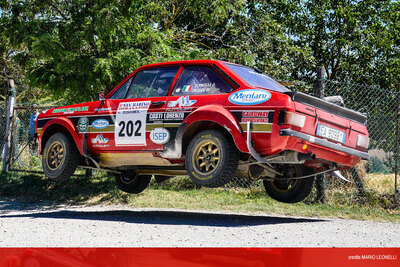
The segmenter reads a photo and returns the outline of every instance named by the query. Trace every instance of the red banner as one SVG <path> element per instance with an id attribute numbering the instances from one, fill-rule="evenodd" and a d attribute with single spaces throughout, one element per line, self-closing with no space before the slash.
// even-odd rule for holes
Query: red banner
<path id="1" fill-rule="evenodd" d="M 15 267 L 22 266 L 26 267 L 53 266 L 98 266 L 111 267 L 116 266 L 120 267 L 127 266 L 194 266 L 250 266 L 255 267 L 260 266 L 274 266 L 319 267 L 358 266 L 362 267 L 375 266 L 400 266 L 400 248 L 0 248 L 0 267 Z"/>

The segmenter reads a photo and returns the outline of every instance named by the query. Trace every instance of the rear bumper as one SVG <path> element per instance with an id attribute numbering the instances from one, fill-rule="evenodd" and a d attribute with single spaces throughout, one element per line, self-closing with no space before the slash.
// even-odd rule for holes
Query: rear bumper
<path id="1" fill-rule="evenodd" d="M 363 152 L 358 150 L 342 146 L 342 145 L 330 142 L 325 139 L 323 139 L 306 134 L 302 133 L 289 129 L 282 129 L 278 132 L 280 136 L 290 136 L 298 138 L 308 142 L 314 144 L 332 149 L 341 152 L 358 157 L 365 160 L 369 160 L 370 156 L 367 152 Z"/>

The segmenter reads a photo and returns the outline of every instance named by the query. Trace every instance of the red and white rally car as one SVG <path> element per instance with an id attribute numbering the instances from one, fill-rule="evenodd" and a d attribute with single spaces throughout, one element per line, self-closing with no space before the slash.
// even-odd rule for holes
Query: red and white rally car
<path id="1" fill-rule="evenodd" d="M 287 202 L 297 202 L 303 200 L 311 191 L 315 174 L 347 169 L 355 165 L 362 159 L 369 159 L 367 149 L 369 141 L 365 115 L 299 92 L 292 92 L 257 69 L 221 61 L 207 60 L 194 60 L 161 63 L 143 66 L 135 71 L 113 89 L 106 97 L 102 97 L 97 101 L 50 109 L 40 114 L 37 120 L 38 141 L 43 158 L 43 170 L 48 177 L 60 180 L 68 179 L 79 165 L 91 168 L 105 169 L 115 173 L 117 185 L 121 190 L 132 193 L 139 193 L 147 187 L 153 174 L 158 181 L 178 175 L 188 175 L 198 186 L 217 187 L 228 183 L 235 175 L 255 180 L 262 179 L 267 193 L 276 200 Z"/>

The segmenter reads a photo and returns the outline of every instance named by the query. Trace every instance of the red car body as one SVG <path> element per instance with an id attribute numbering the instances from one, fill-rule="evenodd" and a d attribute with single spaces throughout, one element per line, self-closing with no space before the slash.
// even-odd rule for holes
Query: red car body
<path id="1" fill-rule="evenodd" d="M 114 170 L 134 168 L 139 173 L 171 175 L 185 174 L 185 153 L 192 138 L 201 131 L 208 129 L 216 129 L 230 136 L 240 154 L 240 162 L 279 163 L 279 157 L 285 158 L 281 163 L 291 163 L 286 154 L 295 152 L 295 160 L 317 171 L 346 169 L 354 166 L 362 159 L 368 159 L 368 135 L 365 115 L 327 102 L 314 97 L 280 88 L 261 88 L 251 84 L 234 69 L 238 69 L 246 75 L 261 75 L 260 79 L 268 78 L 257 70 L 240 69 L 241 66 L 221 61 L 207 60 L 194 60 L 161 63 L 144 66 L 135 71 L 119 84 L 102 100 L 47 110 L 39 115 L 37 122 L 38 141 L 41 153 L 48 139 L 57 132 L 64 132 L 71 136 L 80 154 L 97 162 L 101 168 Z M 149 93 L 131 98 L 116 99 L 112 96 L 129 81 L 135 81 L 140 76 L 150 75 L 153 69 L 168 68 L 177 72 L 169 78 L 171 82 L 165 95 L 148 97 Z M 213 93 L 219 85 L 211 82 L 186 85 L 176 90 L 177 85 L 185 74 L 195 73 L 196 68 L 209 71 L 206 77 L 210 79 L 212 75 L 218 75 L 214 79 L 221 82 L 228 91 Z"/>

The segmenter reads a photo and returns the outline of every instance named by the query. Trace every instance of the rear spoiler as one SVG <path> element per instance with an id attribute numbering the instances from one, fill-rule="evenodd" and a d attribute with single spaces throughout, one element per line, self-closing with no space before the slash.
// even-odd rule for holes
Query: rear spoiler
<path id="1" fill-rule="evenodd" d="M 299 92 L 286 92 L 283 94 L 289 95 L 293 101 L 301 103 L 312 106 L 316 108 L 321 109 L 330 113 L 346 118 L 365 125 L 367 121 L 367 116 L 364 114 L 353 110 L 338 106 L 338 105 L 331 103 L 319 98 L 315 97 Z"/>

